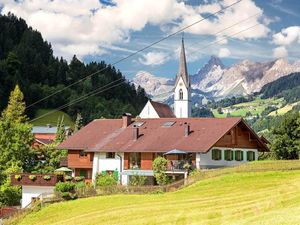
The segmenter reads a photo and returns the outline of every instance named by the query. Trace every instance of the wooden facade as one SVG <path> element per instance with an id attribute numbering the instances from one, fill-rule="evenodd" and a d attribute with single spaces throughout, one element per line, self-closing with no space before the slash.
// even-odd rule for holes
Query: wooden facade
<path id="1" fill-rule="evenodd" d="M 245 148 L 254 149 L 252 148 L 258 149 L 259 145 L 257 140 L 249 131 L 249 130 L 242 126 L 237 126 L 233 128 L 222 137 L 215 145 L 215 147 L 220 147 L 239 148 Z"/>
<path id="2" fill-rule="evenodd" d="M 93 159 L 94 153 L 85 153 L 84 151 L 78 150 L 69 150 L 68 153 L 68 167 L 71 168 L 90 168 L 90 170 L 93 166 Z"/>

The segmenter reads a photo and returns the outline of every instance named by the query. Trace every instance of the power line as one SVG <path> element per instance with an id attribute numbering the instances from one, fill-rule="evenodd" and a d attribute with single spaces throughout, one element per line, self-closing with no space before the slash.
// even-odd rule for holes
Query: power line
<path id="1" fill-rule="evenodd" d="M 114 85 L 110 87 L 107 87 L 111 84 L 116 82 L 119 80 L 124 79 L 122 78 L 119 79 L 108 84 L 104 86 L 100 87 L 85 95 L 75 100 L 65 104 L 49 112 L 29 121 L 30 122 L 37 120 L 55 112 L 70 106 L 78 102 L 80 102 L 90 97 L 108 90 L 118 86 L 127 81 L 125 80 L 121 81 L 121 82 Z M 260 24 L 258 23 L 245 29 L 235 33 L 229 36 L 234 36 L 241 33 L 251 29 Z M 223 39 L 221 39 L 216 41 L 215 41 L 203 47 L 202 49 L 204 49 L 212 45 L 213 44 L 223 41 Z M 192 52 L 192 53 L 196 52 L 196 50 Z M 106 87 L 108 88 L 102 89 L 105 87 Z M 224 39 L 226 39 L 225 37 Z M 97 91 L 98 90 L 100 91 Z"/>
<path id="2" fill-rule="evenodd" d="M 242 1 L 244 0 L 239 0 L 223 8 L 218 11 L 203 18 L 199 20 L 168 35 L 167 36 L 160 39 L 130 54 L 116 61 L 111 64 L 113 66 L 132 57 L 133 56 L 145 50 L 150 48 L 155 45 L 171 37 L 176 35 L 181 32 L 211 17 L 216 15 L 221 12 L 229 8 Z M 82 78 L 77 81 L 70 84 L 59 90 L 58 90 L 51 94 L 27 106 L 26 109 L 27 109 L 57 94 L 70 87 L 83 81 L 88 78 L 101 72 L 107 69 L 107 67 L 104 68 Z"/>

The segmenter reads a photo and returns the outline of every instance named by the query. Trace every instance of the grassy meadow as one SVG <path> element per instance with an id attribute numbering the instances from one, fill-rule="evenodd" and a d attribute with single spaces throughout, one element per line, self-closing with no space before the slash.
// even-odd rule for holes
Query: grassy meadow
<path id="1" fill-rule="evenodd" d="M 65 117 L 64 118 L 64 124 L 67 126 L 73 126 L 74 124 L 74 123 L 69 115 L 62 111 L 58 111 L 47 115 L 44 114 L 46 114 L 52 111 L 52 109 L 38 109 L 34 117 L 35 118 L 37 118 L 44 115 L 46 115 L 43 117 L 33 121 L 32 124 L 35 126 L 46 126 L 47 124 L 51 124 L 52 126 L 56 126 L 59 118 Z"/>
<path id="2" fill-rule="evenodd" d="M 36 224 L 107 224 L 111 225 L 116 224 L 209 224 L 300 224 L 300 170 L 288 170 L 287 162 L 264 163 L 259 163 L 255 162 L 243 167 L 238 171 L 245 171 L 252 168 L 261 167 L 263 172 L 242 172 L 236 173 L 234 169 L 224 169 L 225 173 L 220 170 L 216 171 L 227 175 L 204 179 L 192 185 L 174 192 L 159 194 L 133 195 L 116 195 L 95 197 L 66 202 L 58 203 L 50 205 L 37 212 L 29 214 L 21 223 L 25 225 Z M 294 168 L 298 168 L 300 161 L 294 161 Z M 265 171 L 278 168 L 282 171 Z"/>
<path id="3" fill-rule="evenodd" d="M 226 110 L 230 110 L 230 116 L 241 117 L 246 117 L 247 112 L 250 112 L 252 116 L 260 115 L 268 106 L 273 105 L 274 105 L 280 108 L 282 106 L 283 100 L 284 99 L 275 99 L 271 98 L 265 99 L 256 98 L 256 99 L 250 102 L 241 103 L 227 107 L 223 108 Z M 213 114 L 216 118 L 223 118 L 227 117 L 227 113 L 225 113 L 221 114 L 217 112 L 217 109 L 213 109 L 215 110 L 212 110 Z"/>

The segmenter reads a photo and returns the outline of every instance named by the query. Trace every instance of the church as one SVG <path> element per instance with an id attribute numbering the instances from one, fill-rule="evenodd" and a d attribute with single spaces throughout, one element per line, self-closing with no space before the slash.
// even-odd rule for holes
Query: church
<path id="1" fill-rule="evenodd" d="M 168 105 L 156 102 L 149 100 L 141 112 L 139 116 L 141 118 L 169 118 L 173 117 L 180 118 L 187 118 L 191 117 L 191 97 L 190 90 L 191 92 L 190 80 L 187 69 L 186 57 L 185 53 L 184 40 L 182 39 L 180 56 L 179 63 L 179 69 L 175 80 L 174 91 L 174 109 L 173 113 L 172 110 Z"/>

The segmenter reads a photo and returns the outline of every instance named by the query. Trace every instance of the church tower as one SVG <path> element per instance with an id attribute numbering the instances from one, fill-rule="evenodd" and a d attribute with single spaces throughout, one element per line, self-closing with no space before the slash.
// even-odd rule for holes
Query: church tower
<path id="1" fill-rule="evenodd" d="M 177 118 L 186 118 L 191 117 L 191 112 L 190 91 L 190 81 L 187 69 L 185 51 L 184 45 L 184 41 L 182 38 L 182 42 L 180 55 L 179 66 L 179 70 L 176 77 L 174 93 L 174 113 Z"/>

